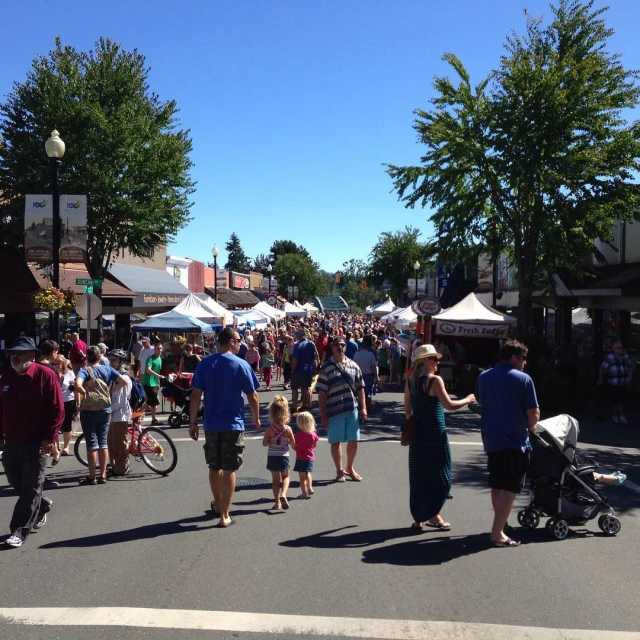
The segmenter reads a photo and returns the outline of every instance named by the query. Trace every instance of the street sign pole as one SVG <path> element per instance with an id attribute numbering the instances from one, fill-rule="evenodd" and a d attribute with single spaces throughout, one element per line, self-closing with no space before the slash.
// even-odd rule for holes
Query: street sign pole
<path id="1" fill-rule="evenodd" d="M 87 345 L 91 347 L 91 295 L 88 295 L 87 308 L 88 313 L 87 328 Z"/>

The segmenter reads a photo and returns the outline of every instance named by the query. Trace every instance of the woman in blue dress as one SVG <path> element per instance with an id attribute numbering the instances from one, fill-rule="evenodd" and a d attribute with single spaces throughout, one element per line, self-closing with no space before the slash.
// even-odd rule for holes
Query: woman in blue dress
<path id="1" fill-rule="evenodd" d="M 442 357 L 430 343 L 417 348 L 414 357 L 414 372 L 405 385 L 405 414 L 408 420 L 413 414 L 417 420 L 417 442 L 409 446 L 409 464 L 410 508 L 413 519 L 412 529 L 420 530 L 425 525 L 448 531 L 452 526 L 441 517 L 440 512 L 446 500 L 451 498 L 451 457 L 444 417 L 444 408 L 451 410 L 459 409 L 475 401 L 473 393 L 460 400 L 452 400 L 447 393 L 443 379 L 437 375 L 438 360 Z"/>

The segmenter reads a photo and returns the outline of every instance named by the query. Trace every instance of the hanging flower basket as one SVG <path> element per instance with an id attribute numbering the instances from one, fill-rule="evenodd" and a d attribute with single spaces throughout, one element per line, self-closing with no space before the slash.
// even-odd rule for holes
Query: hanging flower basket
<path id="1" fill-rule="evenodd" d="M 58 311 L 63 317 L 68 318 L 75 309 L 77 297 L 71 289 L 63 290 L 53 287 L 49 287 L 34 294 L 33 299 L 34 306 L 37 311 L 52 313 Z"/>

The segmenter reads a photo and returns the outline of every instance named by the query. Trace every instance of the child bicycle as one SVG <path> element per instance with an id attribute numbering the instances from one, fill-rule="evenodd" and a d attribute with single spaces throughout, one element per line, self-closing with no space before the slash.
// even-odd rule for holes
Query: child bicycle
<path id="1" fill-rule="evenodd" d="M 171 439 L 163 430 L 153 427 L 141 429 L 141 420 L 146 411 L 142 410 L 133 413 L 131 422 L 128 426 L 128 433 L 130 437 L 129 446 L 129 454 L 141 459 L 147 467 L 156 473 L 165 476 L 175 469 L 178 457 L 175 445 Z M 77 459 L 81 464 L 88 467 L 88 462 L 86 456 L 86 447 L 81 450 L 81 446 L 84 442 L 84 435 L 80 435 L 75 441 L 74 452 Z"/>

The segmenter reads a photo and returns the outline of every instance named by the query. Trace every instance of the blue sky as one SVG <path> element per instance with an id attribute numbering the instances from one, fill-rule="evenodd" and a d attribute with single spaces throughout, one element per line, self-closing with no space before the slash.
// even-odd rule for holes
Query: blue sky
<path id="1" fill-rule="evenodd" d="M 393 193 L 382 163 L 410 164 L 418 161 L 421 150 L 411 126 L 415 107 L 428 108 L 434 75 L 448 73 L 441 54 L 449 51 L 459 55 L 477 82 L 496 66 L 509 30 L 523 31 L 525 6 L 534 15 L 550 15 L 547 0 L 198 0 L 169 1 L 165 0 L 112 0 L 108 3 L 30 0 L 3 4 L 3 37 L 0 43 L 0 95 L 5 96 L 14 80 L 23 81 L 34 56 L 51 50 L 56 35 L 77 48 L 88 49 L 102 35 L 144 54 L 151 69 L 150 86 L 163 99 L 177 99 L 182 125 L 190 129 L 194 140 L 194 179 L 198 182 L 191 222 L 168 249 L 171 254 L 208 261 L 214 242 L 221 248 L 221 265 L 227 259 L 223 247 L 234 230 L 250 258 L 267 251 L 275 239 L 290 239 L 305 246 L 321 267 L 334 272 L 349 258 L 365 259 L 382 231 L 402 229 L 407 223 L 422 229 L 425 240 L 432 233 L 427 210 L 406 210 Z M 640 13 L 639 0 L 612 0 L 607 22 L 616 30 L 611 49 L 622 54 L 626 68 L 640 68 L 640 41 L 637 36 Z"/>

